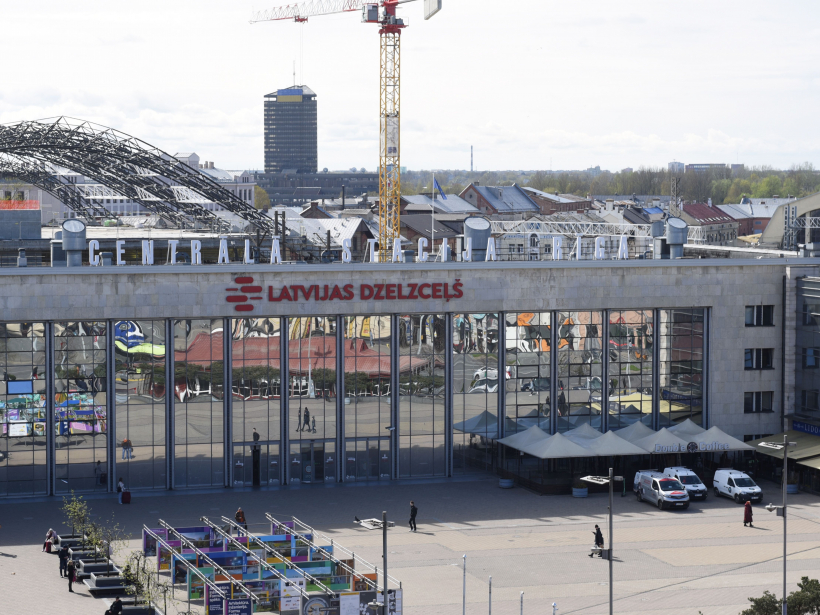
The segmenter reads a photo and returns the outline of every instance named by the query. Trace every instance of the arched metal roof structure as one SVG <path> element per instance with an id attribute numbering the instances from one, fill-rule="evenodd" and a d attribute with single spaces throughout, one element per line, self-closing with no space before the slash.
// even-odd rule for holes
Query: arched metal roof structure
<path id="1" fill-rule="evenodd" d="M 202 226 L 221 229 L 226 221 L 204 207 L 202 203 L 215 203 L 262 231 L 272 231 L 273 221 L 218 184 L 213 179 L 163 151 L 141 140 L 111 128 L 72 118 L 59 117 L 0 125 L 0 175 L 14 177 L 37 186 L 58 198 L 81 217 L 114 217 L 104 206 L 105 198 L 126 198 L 139 203 L 147 210 L 182 228 Z M 67 169 L 91 179 L 101 185 L 94 187 L 72 183 L 59 169 Z"/>

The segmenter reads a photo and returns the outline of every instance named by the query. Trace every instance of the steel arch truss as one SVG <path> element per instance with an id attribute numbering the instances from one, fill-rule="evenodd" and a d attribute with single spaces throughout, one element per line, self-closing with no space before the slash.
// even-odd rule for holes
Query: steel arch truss
<path id="1" fill-rule="evenodd" d="M 79 187 L 60 179 L 57 168 L 65 168 L 89 178 L 103 186 L 114 197 L 131 199 L 179 228 L 207 227 L 222 230 L 228 222 L 202 206 L 203 203 L 215 203 L 263 231 L 272 231 L 272 220 L 231 193 L 205 174 L 144 141 L 110 128 L 71 118 L 60 117 L 51 119 L 0 125 L 0 175 L 14 176 L 42 188 L 61 200 L 77 214 L 86 217 L 111 216 L 104 206 L 105 195 L 88 187 Z"/>

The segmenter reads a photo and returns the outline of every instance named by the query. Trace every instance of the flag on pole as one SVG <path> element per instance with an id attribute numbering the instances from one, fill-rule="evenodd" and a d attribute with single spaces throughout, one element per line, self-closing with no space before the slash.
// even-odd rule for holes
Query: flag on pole
<path id="1" fill-rule="evenodd" d="M 434 178 L 434 188 L 438 190 L 443 200 L 447 200 L 447 198 L 444 193 L 437 180 L 437 179 Z"/>

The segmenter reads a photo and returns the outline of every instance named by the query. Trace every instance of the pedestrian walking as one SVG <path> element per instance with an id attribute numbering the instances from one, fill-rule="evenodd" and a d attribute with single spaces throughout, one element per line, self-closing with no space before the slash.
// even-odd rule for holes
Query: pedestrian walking
<path id="1" fill-rule="evenodd" d="M 122 478 L 120 477 L 118 481 L 116 491 L 117 491 L 119 504 L 123 504 L 123 491 L 125 490 L 125 486 Z"/>
<path id="2" fill-rule="evenodd" d="M 53 541 L 55 536 L 54 529 L 49 529 L 46 536 L 43 546 L 42 551 L 45 552 L 51 553 Z"/>
<path id="3" fill-rule="evenodd" d="M 594 547 L 588 557 L 593 557 L 597 550 L 599 557 L 603 557 L 601 550 L 603 549 L 604 545 L 604 540 L 600 528 L 596 523 L 594 533 Z"/>
<path id="4" fill-rule="evenodd" d="M 66 576 L 67 565 L 69 557 L 69 550 L 67 545 L 63 545 L 59 552 L 58 551 L 59 563 L 60 577 L 62 578 Z"/>
<path id="5" fill-rule="evenodd" d="M 73 560 L 69 560 L 67 565 L 66 574 L 67 574 L 68 582 L 69 592 L 73 593 L 73 584 L 76 580 L 76 566 Z"/>
<path id="6" fill-rule="evenodd" d="M 302 425 L 302 413 L 301 409 L 299 409 L 298 414 L 298 419 L 296 431 L 301 431 Z"/>
<path id="7" fill-rule="evenodd" d="M 240 507 L 235 514 L 235 521 L 240 525 L 247 531 L 247 525 L 245 516 L 244 512 Z"/>
<path id="8" fill-rule="evenodd" d="M 417 531 L 416 524 L 416 517 L 419 509 L 415 506 L 414 501 L 410 501 L 410 520 L 409 518 L 410 531 L 414 532 Z"/>
<path id="9" fill-rule="evenodd" d="M 748 525 L 753 528 L 752 520 L 753 522 L 753 514 L 751 502 L 747 500 L 744 506 L 744 526 Z"/>
<path id="10" fill-rule="evenodd" d="M 313 434 L 317 433 L 316 429 L 316 425 L 315 416 L 311 418 L 311 430 Z"/>
<path id="11" fill-rule="evenodd" d="M 307 430 L 306 431 L 310 432 L 311 428 L 310 423 L 310 413 L 307 407 L 306 408 L 305 406 L 303 415 L 304 419 L 303 431 Z"/>
<path id="12" fill-rule="evenodd" d="M 253 428 L 252 438 L 254 443 L 259 442 L 260 438 L 260 434 L 257 432 L 256 428 Z"/>

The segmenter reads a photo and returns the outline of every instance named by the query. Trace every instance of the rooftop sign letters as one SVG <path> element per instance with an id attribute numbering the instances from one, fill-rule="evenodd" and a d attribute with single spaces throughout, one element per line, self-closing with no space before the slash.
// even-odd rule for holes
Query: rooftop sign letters
<path id="1" fill-rule="evenodd" d="M 715 442 L 690 442 L 684 446 L 684 445 L 673 444 L 669 445 L 656 444 L 654 453 L 687 453 L 721 451 L 729 451 L 729 444 L 713 441 Z"/>

